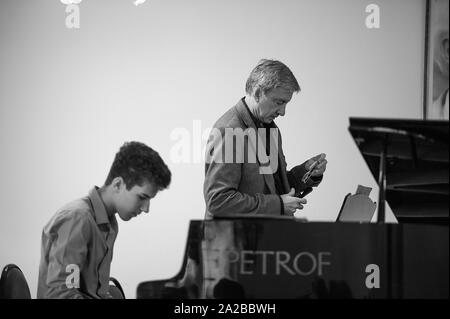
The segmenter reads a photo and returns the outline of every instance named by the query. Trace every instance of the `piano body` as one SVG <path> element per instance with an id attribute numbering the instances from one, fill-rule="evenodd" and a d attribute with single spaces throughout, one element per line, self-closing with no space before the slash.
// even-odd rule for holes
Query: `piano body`
<path id="1" fill-rule="evenodd" d="M 330 222 L 306 222 L 289 217 L 251 216 L 237 215 L 205 221 L 194 220 L 190 222 L 187 243 L 181 270 L 175 277 L 165 280 L 140 282 L 137 289 L 137 298 L 230 299 L 282 298 L 303 299 L 356 298 L 360 299 L 397 298 L 449 298 L 448 165 L 448 122 L 351 118 L 349 129 L 373 175 L 380 183 L 378 223 Z M 384 224 L 384 201 L 389 203 L 400 224 Z"/>

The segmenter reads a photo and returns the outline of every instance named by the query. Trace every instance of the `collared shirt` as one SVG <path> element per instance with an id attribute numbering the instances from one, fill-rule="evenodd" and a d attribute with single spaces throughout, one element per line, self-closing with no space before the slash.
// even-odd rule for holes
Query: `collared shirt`
<path id="1" fill-rule="evenodd" d="M 110 265 L 112 260 L 114 243 L 118 232 L 118 225 L 115 216 L 108 217 L 105 206 L 98 192 L 98 188 L 94 187 L 86 197 L 74 201 L 66 205 L 57 212 L 43 229 L 42 235 L 41 258 L 39 272 L 37 298 L 111 298 L 109 291 Z"/>
<path id="2" fill-rule="evenodd" d="M 266 152 L 267 156 L 270 156 L 270 129 L 272 128 L 276 128 L 276 127 L 273 122 L 267 124 L 260 121 L 253 115 L 245 101 L 245 96 L 242 100 L 242 101 L 246 108 L 250 116 L 255 124 L 257 128 L 265 128 L 266 136 Z M 280 175 L 281 173 L 278 167 L 276 171 L 273 175 L 276 190 L 279 195 L 285 194 L 284 193 Z M 282 213 L 283 215 L 283 211 L 282 209 Z"/>
<path id="3" fill-rule="evenodd" d="M 256 118 L 250 110 L 243 96 L 242 101 L 251 118 L 255 124 L 257 128 L 265 128 L 266 136 L 266 153 L 270 158 L 270 128 L 276 128 L 273 122 L 267 124 L 260 121 Z M 278 195 L 284 194 L 281 178 L 280 174 L 282 174 L 278 166 L 277 169 L 273 176 L 276 190 Z M 284 205 L 280 195 L 280 214 L 284 216 Z"/>

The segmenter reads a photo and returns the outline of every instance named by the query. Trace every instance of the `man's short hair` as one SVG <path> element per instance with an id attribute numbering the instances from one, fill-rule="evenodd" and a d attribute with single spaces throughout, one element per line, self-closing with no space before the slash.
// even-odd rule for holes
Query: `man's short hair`
<path id="1" fill-rule="evenodd" d="M 295 77 L 291 71 L 286 65 L 279 61 L 275 60 L 262 59 L 252 71 L 246 83 L 246 93 L 251 96 L 259 87 L 265 95 L 270 90 L 278 87 L 282 87 L 291 91 L 292 93 L 300 91 L 300 87 Z"/>
<path id="2" fill-rule="evenodd" d="M 167 188 L 169 186 L 171 179 L 171 173 L 167 166 L 157 152 L 143 143 L 134 141 L 124 143 L 116 155 L 105 183 L 105 185 L 110 185 L 115 177 L 122 177 L 128 190 L 137 185 L 141 186 L 146 180 L 151 183 L 160 190 Z"/>

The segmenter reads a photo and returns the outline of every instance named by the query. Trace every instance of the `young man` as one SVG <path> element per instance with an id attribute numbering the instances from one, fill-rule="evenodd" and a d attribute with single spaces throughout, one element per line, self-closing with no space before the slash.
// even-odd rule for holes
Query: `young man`
<path id="1" fill-rule="evenodd" d="M 112 260 L 114 243 L 118 232 L 118 226 L 115 216 L 116 212 L 122 220 L 127 221 L 143 212 L 148 213 L 151 199 L 156 196 L 157 192 L 168 187 L 171 179 L 171 173 L 159 154 L 145 144 L 137 142 L 127 142 L 120 149 L 115 158 L 105 183 L 101 188 L 95 187 L 90 190 L 87 196 L 69 203 L 60 209 L 43 229 L 37 298 L 113 298 L 109 292 L 110 266 Z"/>

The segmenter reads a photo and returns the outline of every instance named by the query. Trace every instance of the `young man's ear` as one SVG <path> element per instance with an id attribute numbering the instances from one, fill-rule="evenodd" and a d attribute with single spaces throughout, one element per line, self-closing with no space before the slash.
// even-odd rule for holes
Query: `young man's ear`
<path id="1" fill-rule="evenodd" d="M 125 186 L 125 184 L 123 178 L 119 176 L 120 177 L 115 177 L 112 182 L 111 185 L 114 191 L 118 192 L 122 189 L 121 188 Z"/>

